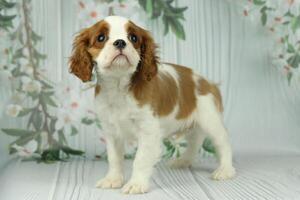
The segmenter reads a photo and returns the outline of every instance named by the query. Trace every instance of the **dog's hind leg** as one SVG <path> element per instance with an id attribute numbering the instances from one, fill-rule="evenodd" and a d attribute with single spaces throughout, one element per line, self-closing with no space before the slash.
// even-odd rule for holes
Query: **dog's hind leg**
<path id="1" fill-rule="evenodd" d="M 187 143 L 187 145 L 186 149 L 180 157 L 172 160 L 170 160 L 169 165 L 173 168 L 181 168 L 190 167 L 198 154 L 198 153 L 201 148 L 203 142 L 205 138 L 205 134 L 197 127 L 193 127 L 193 128 L 183 133 Z"/>
<path id="2" fill-rule="evenodd" d="M 235 170 L 232 165 L 232 153 L 231 146 L 229 142 L 228 134 L 223 124 L 222 115 L 216 106 L 213 98 L 210 94 L 199 98 L 199 105 L 198 122 L 201 128 L 207 135 L 211 140 L 216 150 L 217 155 L 219 160 L 219 167 L 212 173 L 212 178 L 216 180 L 223 180 L 231 178 L 235 175 Z"/>

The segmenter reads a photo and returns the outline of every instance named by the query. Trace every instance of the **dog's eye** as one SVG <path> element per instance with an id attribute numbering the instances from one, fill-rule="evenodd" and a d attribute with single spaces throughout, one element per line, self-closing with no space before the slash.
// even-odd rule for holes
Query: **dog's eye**
<path id="1" fill-rule="evenodd" d="M 100 34 L 97 39 L 100 43 L 101 42 L 105 41 L 106 38 L 104 34 Z"/>
<path id="2" fill-rule="evenodd" d="M 138 39 L 136 35 L 135 34 L 131 34 L 129 37 L 129 38 L 132 42 L 136 43 Z"/>

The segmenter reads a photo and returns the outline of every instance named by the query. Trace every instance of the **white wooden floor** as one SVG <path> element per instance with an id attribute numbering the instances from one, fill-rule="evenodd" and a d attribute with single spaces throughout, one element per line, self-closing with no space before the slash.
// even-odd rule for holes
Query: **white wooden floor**
<path id="1" fill-rule="evenodd" d="M 238 175 L 234 180 L 219 182 L 213 181 L 209 177 L 216 164 L 214 159 L 207 159 L 197 163 L 192 169 L 179 170 L 169 169 L 164 162 L 157 165 L 157 169 L 153 177 L 152 182 L 151 190 L 148 194 L 130 196 L 121 194 L 120 189 L 112 190 L 104 190 L 95 188 L 94 185 L 98 179 L 103 176 L 107 168 L 107 163 L 103 161 L 76 160 L 68 162 L 64 162 L 48 165 L 31 162 L 27 162 L 11 161 L 1 173 L 0 182 L 0 200 L 95 200 L 102 199 L 106 200 L 115 199 L 153 199 L 157 200 L 168 199 L 176 200 L 189 199 L 220 199 L 224 200 L 249 199 L 300 199 L 300 155 L 287 156 L 240 156 L 234 160 Z M 131 161 L 126 161 L 126 179 L 130 176 Z"/>

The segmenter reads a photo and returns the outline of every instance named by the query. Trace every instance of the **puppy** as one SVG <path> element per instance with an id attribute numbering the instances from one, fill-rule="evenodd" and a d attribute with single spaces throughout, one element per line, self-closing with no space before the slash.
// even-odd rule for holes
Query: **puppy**
<path id="1" fill-rule="evenodd" d="M 187 167 L 191 165 L 201 147 L 205 137 L 209 137 L 215 146 L 219 160 L 219 166 L 212 174 L 212 179 L 221 180 L 232 178 L 235 174 L 235 170 L 232 165 L 232 153 L 227 132 L 223 125 L 222 116 L 223 109 L 220 91 L 216 86 L 188 68 L 173 64 L 159 62 L 156 52 L 156 46 L 153 39 L 148 32 L 127 19 L 119 16 L 110 16 L 92 26 L 81 31 L 75 39 L 72 54 L 70 58 L 70 71 L 85 82 L 91 79 L 93 67 L 95 63 L 97 74 L 97 83 L 95 95 L 96 104 L 95 109 L 100 118 L 107 143 L 107 148 L 109 167 L 107 175 L 97 183 L 97 187 L 104 188 L 119 188 L 124 184 L 123 167 L 124 141 L 136 139 L 138 143 L 138 149 L 133 164 L 133 171 L 130 179 L 122 188 L 123 193 L 135 194 L 147 192 L 149 188 L 149 182 L 154 166 L 160 159 L 162 149 L 161 145 L 162 139 L 176 133 L 184 133 L 188 144 L 187 148 L 180 158 L 173 161 L 172 165 L 176 167 Z"/>

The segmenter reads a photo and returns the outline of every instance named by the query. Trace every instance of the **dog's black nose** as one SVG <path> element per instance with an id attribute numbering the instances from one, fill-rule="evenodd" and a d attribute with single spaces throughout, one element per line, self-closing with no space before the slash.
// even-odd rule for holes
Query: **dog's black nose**
<path id="1" fill-rule="evenodd" d="M 124 40 L 120 39 L 116 40 L 113 44 L 117 49 L 124 49 L 126 45 L 126 42 Z"/>

